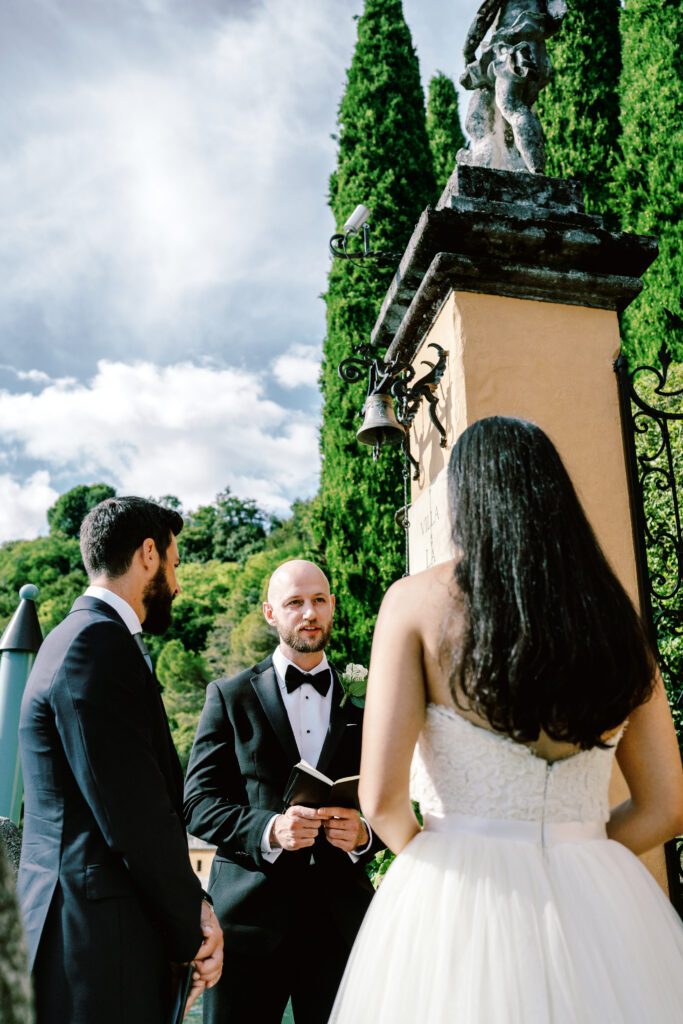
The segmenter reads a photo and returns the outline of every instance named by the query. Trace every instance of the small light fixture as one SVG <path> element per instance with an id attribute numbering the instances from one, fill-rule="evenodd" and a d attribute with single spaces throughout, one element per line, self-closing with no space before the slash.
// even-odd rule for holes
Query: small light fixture
<path id="1" fill-rule="evenodd" d="M 401 254 L 387 252 L 371 251 L 370 246 L 370 224 L 371 210 L 363 204 L 359 204 L 345 223 L 341 232 L 335 234 L 330 238 L 329 247 L 331 254 L 336 258 L 347 260 L 356 260 L 372 259 L 382 262 L 393 262 L 401 259 Z M 362 239 L 362 249 L 356 250 L 347 248 L 349 241 L 360 232 Z"/>

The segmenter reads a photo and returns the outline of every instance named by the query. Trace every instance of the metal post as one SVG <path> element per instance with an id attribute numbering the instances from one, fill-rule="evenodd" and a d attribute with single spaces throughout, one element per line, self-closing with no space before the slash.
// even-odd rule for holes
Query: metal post
<path id="1" fill-rule="evenodd" d="M 0 816 L 9 818 L 18 826 L 20 818 L 23 788 L 19 755 L 18 732 L 20 708 L 25 686 L 36 654 L 42 642 L 42 634 L 34 601 L 38 594 L 38 587 L 27 583 L 19 590 L 20 602 L 18 607 L 0 639 Z"/>

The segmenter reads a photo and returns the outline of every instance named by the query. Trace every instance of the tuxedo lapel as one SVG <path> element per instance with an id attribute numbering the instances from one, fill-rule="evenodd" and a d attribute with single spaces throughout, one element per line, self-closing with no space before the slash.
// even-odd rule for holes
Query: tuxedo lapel
<path id="1" fill-rule="evenodd" d="M 150 669 L 137 642 L 116 610 L 106 602 L 89 595 L 81 595 L 73 604 L 70 613 L 85 612 L 101 615 L 125 627 L 126 634 L 140 659 L 140 676 L 148 690 L 154 710 L 154 714 L 159 717 L 153 722 L 156 733 L 156 748 L 163 762 L 164 774 L 171 790 L 175 805 L 181 819 L 182 814 L 183 773 L 173 741 L 164 704 L 161 696 L 162 688 L 158 680 L 154 668 Z"/>
<path id="2" fill-rule="evenodd" d="M 250 681 L 254 691 L 273 730 L 291 761 L 293 767 L 301 758 L 284 704 L 282 700 L 276 675 L 271 661 L 263 669 L 259 666 Z"/>
<path id="3" fill-rule="evenodd" d="M 346 729 L 349 719 L 348 707 L 341 708 L 341 703 L 344 693 L 343 689 L 334 669 L 331 669 L 332 677 L 332 704 L 327 734 L 316 766 L 319 771 L 326 773 L 328 767 Z"/>

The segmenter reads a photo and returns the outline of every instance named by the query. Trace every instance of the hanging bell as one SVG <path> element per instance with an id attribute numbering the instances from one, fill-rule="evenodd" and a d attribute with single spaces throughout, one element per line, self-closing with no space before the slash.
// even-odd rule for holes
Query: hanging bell
<path id="1" fill-rule="evenodd" d="M 393 400 L 391 396 L 386 394 L 375 394 L 367 396 L 364 407 L 364 421 L 356 436 L 359 442 L 378 448 L 384 444 L 399 444 L 405 439 L 406 431 L 395 416 L 393 405 Z"/>

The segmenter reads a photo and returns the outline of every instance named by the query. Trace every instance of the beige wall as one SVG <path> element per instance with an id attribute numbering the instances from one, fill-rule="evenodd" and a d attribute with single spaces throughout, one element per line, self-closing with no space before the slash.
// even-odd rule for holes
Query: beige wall
<path id="1" fill-rule="evenodd" d="M 208 846 L 197 846 L 189 849 L 190 862 L 195 873 L 198 877 L 204 889 L 207 889 L 210 872 L 216 850 L 214 846 L 206 845 Z"/>
<path id="2" fill-rule="evenodd" d="M 449 295 L 414 361 L 418 378 L 427 370 L 420 361 L 433 358 L 427 344 L 436 342 L 449 352 L 448 367 L 438 391 L 438 414 L 447 431 L 447 448 L 439 447 L 440 437 L 429 421 L 426 403 L 422 403 L 411 433 L 411 447 L 421 466 L 420 479 L 412 484 L 411 537 L 411 572 L 451 557 L 442 506 L 445 501 L 444 471 L 452 444 L 469 423 L 492 414 L 522 417 L 534 421 L 551 437 L 568 469 L 604 552 L 634 602 L 638 595 L 616 377 L 612 367 L 620 345 L 617 313 L 583 307 L 462 292 Z M 649 868 L 665 888 L 664 851 L 656 851 L 645 858 Z M 626 798 L 628 791 L 618 768 L 610 791 L 613 804 Z M 435 520 L 433 534 L 426 524 Z"/>

